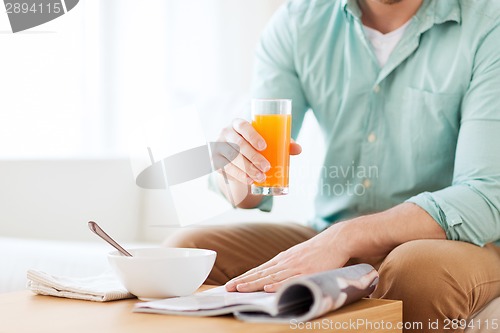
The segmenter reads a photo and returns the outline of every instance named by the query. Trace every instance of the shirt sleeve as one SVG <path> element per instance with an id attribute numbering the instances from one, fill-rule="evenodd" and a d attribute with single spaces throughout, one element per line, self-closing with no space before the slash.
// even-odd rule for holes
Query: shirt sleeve
<path id="1" fill-rule="evenodd" d="M 252 98 L 280 98 L 292 100 L 292 138 L 296 139 L 301 128 L 305 113 L 309 107 L 303 91 L 299 76 L 296 70 L 296 40 L 295 25 L 291 13 L 291 4 L 285 4 L 278 9 L 263 32 L 256 49 L 254 67 L 252 89 Z M 268 212 L 272 210 L 273 200 L 272 196 L 265 196 L 258 207 L 260 210 Z"/>
<path id="2" fill-rule="evenodd" d="M 445 231 L 448 239 L 464 241 L 481 246 L 500 239 L 500 97 L 500 52 L 497 46 L 500 39 L 500 26 L 497 26 L 485 36 L 477 51 L 471 81 L 462 103 L 461 116 L 461 122 L 456 151 L 453 181 L 451 186 L 432 193 L 426 192 L 413 197 L 407 200 L 418 205 L 428 212 L 439 224 Z"/>

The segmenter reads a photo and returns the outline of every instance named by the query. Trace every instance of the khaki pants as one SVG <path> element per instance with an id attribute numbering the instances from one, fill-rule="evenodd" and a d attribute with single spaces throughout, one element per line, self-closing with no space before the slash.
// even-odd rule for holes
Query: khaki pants
<path id="1" fill-rule="evenodd" d="M 462 330 L 444 329 L 444 325 L 451 320 L 467 319 L 493 299 L 500 296 L 500 248 L 490 244 L 483 248 L 463 242 L 442 240 L 419 240 L 406 243 L 397 247 L 384 258 L 351 259 L 349 264 L 364 262 L 370 263 L 379 271 L 380 277 L 379 285 L 371 297 L 399 300 L 403 300 L 403 321 L 414 323 L 422 323 L 424 330 L 408 330 L 404 332 L 462 332 Z M 211 249 L 217 252 L 216 264 L 205 283 L 220 286 L 229 280 L 270 259 L 281 252 L 316 235 L 315 230 L 295 224 L 259 224 L 253 223 L 210 227 L 195 227 L 179 232 L 165 242 L 165 246 L 201 248 Z M 440 328 L 436 330 L 427 329 L 429 321 L 439 323 Z"/>

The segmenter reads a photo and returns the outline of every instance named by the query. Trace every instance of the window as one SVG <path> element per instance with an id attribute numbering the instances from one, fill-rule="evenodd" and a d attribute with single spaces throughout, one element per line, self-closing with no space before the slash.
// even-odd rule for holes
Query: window
<path id="1" fill-rule="evenodd" d="M 0 14 L 0 41 L 2 48 L 0 59 L 0 159 L 103 158 L 127 157 L 129 133 L 141 121 L 152 119 L 160 113 L 172 112 L 189 104 L 200 105 L 201 117 L 239 108 L 249 89 L 254 47 L 260 32 L 272 13 L 284 1 L 278 0 L 246 0 L 242 1 L 222 0 L 86 0 L 80 2 L 73 10 L 53 21 L 23 32 L 11 34 L 7 15 Z M 210 128 L 206 131 L 212 133 L 214 129 Z"/>

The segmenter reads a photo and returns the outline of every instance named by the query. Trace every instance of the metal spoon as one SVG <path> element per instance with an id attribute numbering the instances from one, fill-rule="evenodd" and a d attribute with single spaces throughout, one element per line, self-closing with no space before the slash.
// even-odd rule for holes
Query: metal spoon
<path id="1" fill-rule="evenodd" d="M 88 225 L 91 231 L 93 232 L 112 246 L 119 251 L 122 255 L 130 257 L 132 257 L 132 255 L 121 246 L 105 232 L 104 231 L 97 223 L 93 221 L 88 221 Z"/>

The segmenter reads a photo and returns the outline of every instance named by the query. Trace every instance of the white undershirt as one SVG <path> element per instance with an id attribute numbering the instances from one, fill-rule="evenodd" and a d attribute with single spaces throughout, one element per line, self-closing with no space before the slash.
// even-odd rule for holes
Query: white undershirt
<path id="1" fill-rule="evenodd" d="M 374 29 L 370 28 L 366 26 L 363 26 L 366 36 L 371 43 L 373 47 L 376 56 L 381 67 L 383 67 L 387 62 L 392 52 L 395 48 L 403 36 L 405 31 L 411 20 L 410 20 L 402 26 L 397 29 L 386 34 L 384 34 Z"/>

